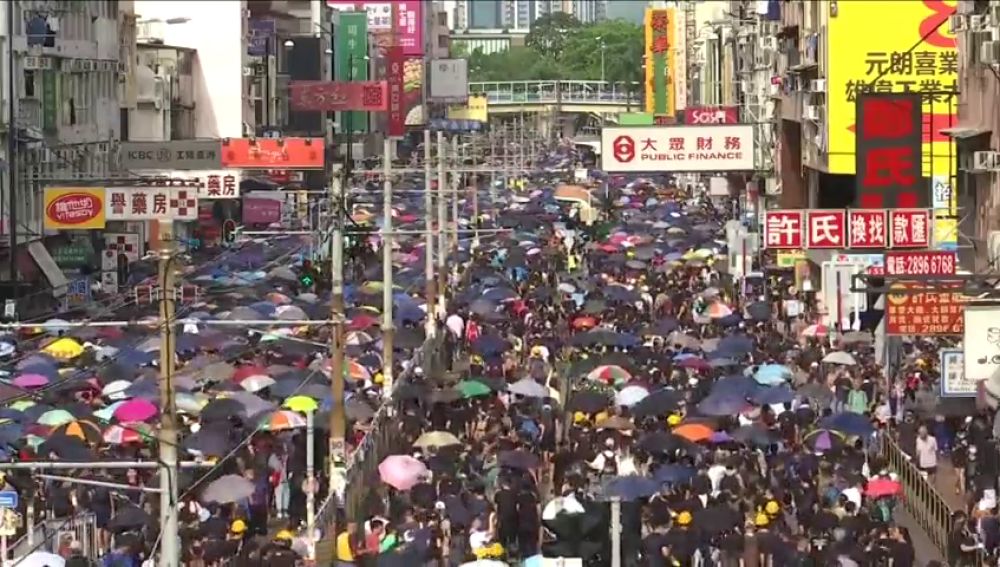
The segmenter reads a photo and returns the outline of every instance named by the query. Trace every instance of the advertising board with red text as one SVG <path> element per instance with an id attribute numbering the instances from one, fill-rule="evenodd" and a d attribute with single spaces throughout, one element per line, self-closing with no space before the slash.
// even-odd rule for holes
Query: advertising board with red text
<path id="1" fill-rule="evenodd" d="M 752 125 L 707 125 L 701 126 L 624 127 L 602 128 L 602 170 L 609 172 L 654 172 L 658 171 L 693 172 L 754 171 L 754 134 Z"/>

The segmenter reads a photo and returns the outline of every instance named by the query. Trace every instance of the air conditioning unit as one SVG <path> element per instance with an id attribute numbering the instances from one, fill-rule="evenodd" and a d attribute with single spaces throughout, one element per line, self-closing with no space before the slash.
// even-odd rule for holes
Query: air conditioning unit
<path id="1" fill-rule="evenodd" d="M 810 81 L 810 93 L 826 93 L 826 79 L 814 79 Z"/>
<path id="2" fill-rule="evenodd" d="M 805 108 L 805 118 L 811 121 L 820 121 L 822 118 L 822 107 L 818 105 L 807 105 Z"/>
<path id="3" fill-rule="evenodd" d="M 986 64 L 996 64 L 1000 63 L 1000 41 L 985 41 L 979 46 L 980 50 L 980 62 Z"/>
<path id="4" fill-rule="evenodd" d="M 969 29 L 972 31 L 985 31 L 987 26 L 989 22 L 986 15 L 977 14 L 969 16 Z"/>
<path id="5" fill-rule="evenodd" d="M 968 22 L 966 14 L 956 14 L 949 17 L 948 21 L 949 23 L 949 29 L 952 34 L 965 31 L 968 29 Z"/>
<path id="6" fill-rule="evenodd" d="M 972 171 L 977 172 L 983 172 L 1000 171 L 1000 152 L 992 151 L 977 151 L 973 153 L 973 164 Z"/>

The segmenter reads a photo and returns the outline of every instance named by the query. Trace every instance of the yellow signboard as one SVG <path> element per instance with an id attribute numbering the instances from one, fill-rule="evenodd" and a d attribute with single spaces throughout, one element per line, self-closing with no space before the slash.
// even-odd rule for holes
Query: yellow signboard
<path id="1" fill-rule="evenodd" d="M 646 9 L 644 22 L 645 28 L 645 108 L 647 112 L 674 116 L 676 107 L 673 79 L 676 63 L 675 48 L 677 27 L 675 23 L 676 10 L 672 8 Z"/>
<path id="2" fill-rule="evenodd" d="M 804 250 L 785 250 L 783 251 L 778 251 L 776 258 L 776 267 L 784 269 L 790 269 L 794 268 L 797 262 L 806 260 L 806 255 Z"/>
<path id="3" fill-rule="evenodd" d="M 44 190 L 44 228 L 53 230 L 96 229 L 103 229 L 106 225 L 105 202 L 105 188 L 81 187 L 49 187 Z"/>
<path id="4" fill-rule="evenodd" d="M 930 120 L 935 128 L 924 128 L 924 176 L 954 176 L 954 167 L 950 162 L 955 154 L 951 140 L 937 131 L 952 124 L 957 98 L 939 93 L 956 90 L 958 59 L 956 38 L 949 33 L 948 16 L 955 12 L 957 2 L 940 0 L 909 1 L 887 0 L 868 0 L 855 2 L 839 2 L 835 14 L 830 16 L 828 25 L 829 47 L 827 51 L 828 163 L 830 174 L 855 174 L 855 103 L 858 92 L 926 92 L 923 111 L 926 121 Z"/>
<path id="5" fill-rule="evenodd" d="M 489 113 L 488 108 L 488 97 L 485 95 L 478 95 L 474 94 L 469 96 L 466 106 L 457 105 L 448 108 L 447 115 L 448 119 L 457 120 L 469 120 L 481 122 L 488 122 Z"/>

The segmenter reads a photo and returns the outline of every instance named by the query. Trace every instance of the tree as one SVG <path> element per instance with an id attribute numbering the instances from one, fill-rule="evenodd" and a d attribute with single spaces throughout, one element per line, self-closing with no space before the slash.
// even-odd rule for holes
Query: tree
<path id="1" fill-rule="evenodd" d="M 563 55 L 563 63 L 573 70 L 574 75 L 586 80 L 600 80 L 603 74 L 605 80 L 616 82 L 642 81 L 643 46 L 644 42 L 642 27 L 620 20 L 614 20 L 582 27 L 567 38 Z"/>
<path id="2" fill-rule="evenodd" d="M 568 36 L 581 28 L 581 23 L 574 15 L 559 11 L 551 13 L 539 18 L 532 23 L 531 29 L 526 38 L 526 45 L 540 54 L 549 56 L 553 59 L 558 61 L 562 58 L 563 52 Z"/>
<path id="3" fill-rule="evenodd" d="M 469 58 L 469 67 L 470 81 L 513 81 L 561 79 L 562 72 L 559 66 L 552 58 L 538 54 L 533 50 L 526 47 L 513 47 L 506 51 L 490 54 L 484 54 L 480 49 L 476 49 Z"/>

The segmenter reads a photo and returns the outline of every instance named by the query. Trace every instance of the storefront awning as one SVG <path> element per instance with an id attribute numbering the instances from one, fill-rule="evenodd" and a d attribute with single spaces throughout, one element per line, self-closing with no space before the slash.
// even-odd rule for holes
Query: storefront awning
<path id="1" fill-rule="evenodd" d="M 958 139 L 962 139 L 974 137 L 981 135 L 990 133 L 992 129 L 974 125 L 965 125 L 959 124 L 955 126 L 947 128 L 942 128 L 940 132 L 952 138 Z"/>
<path id="2" fill-rule="evenodd" d="M 52 287 L 53 295 L 58 298 L 66 294 L 67 290 L 68 281 L 65 275 L 57 265 L 45 246 L 41 241 L 33 241 L 28 246 L 28 252 Z"/>

